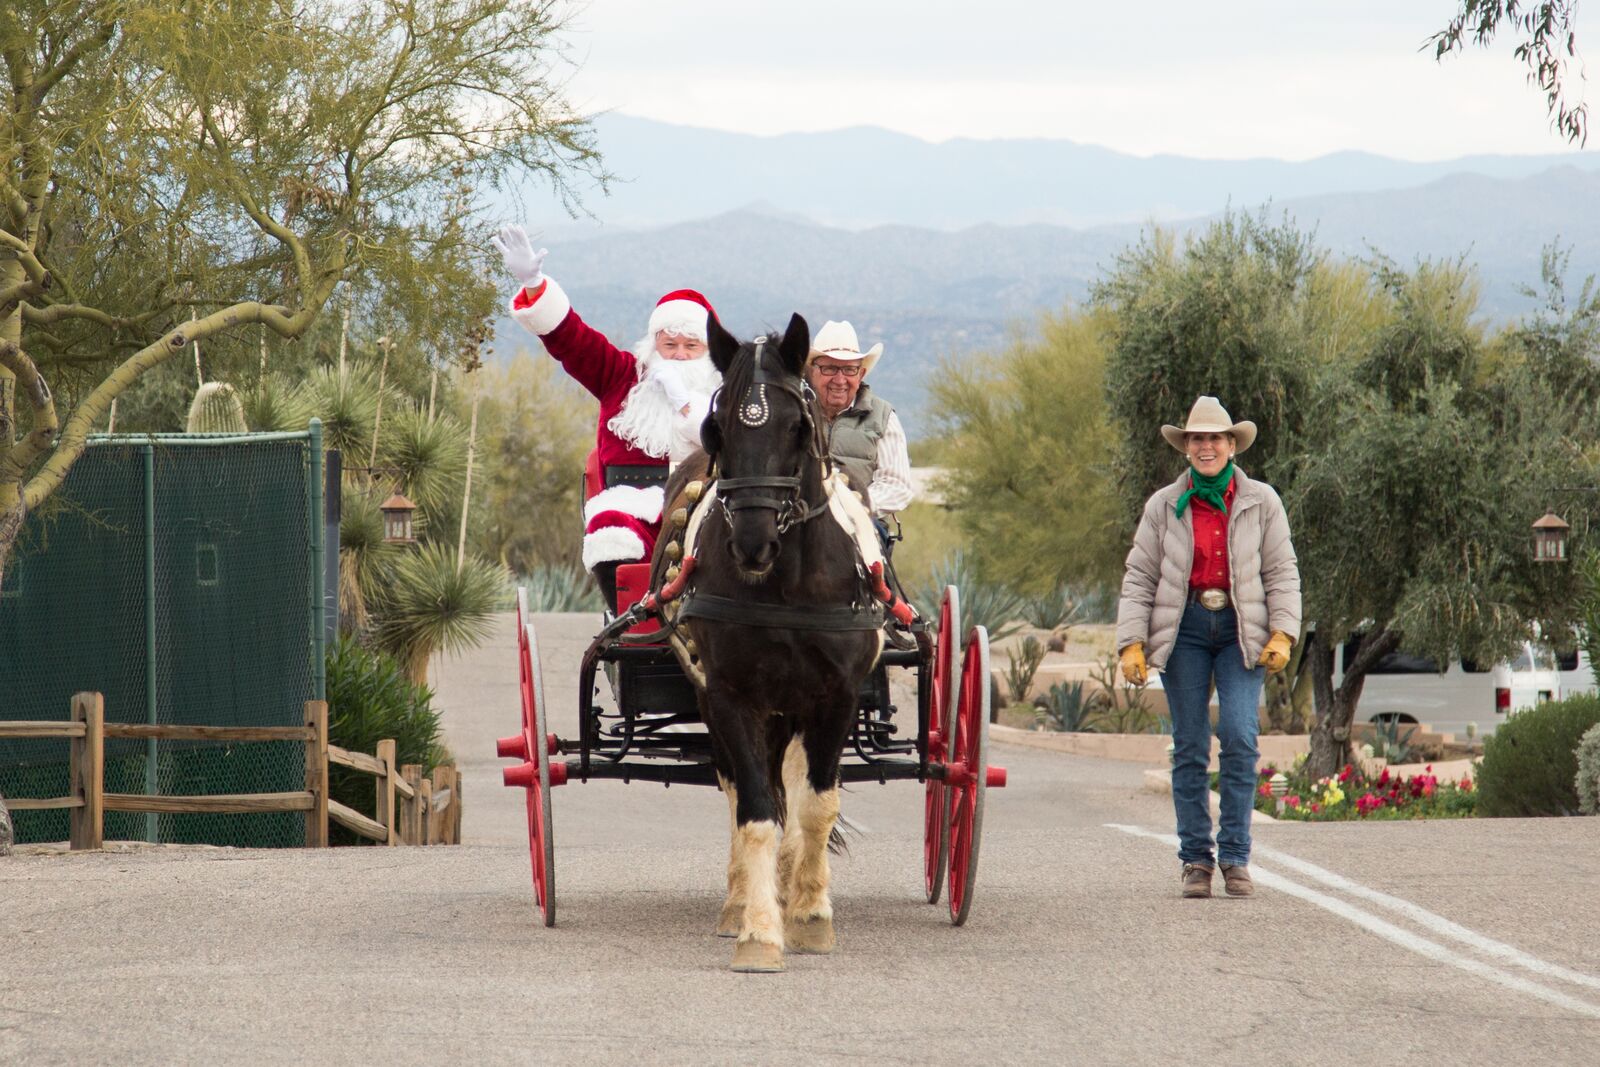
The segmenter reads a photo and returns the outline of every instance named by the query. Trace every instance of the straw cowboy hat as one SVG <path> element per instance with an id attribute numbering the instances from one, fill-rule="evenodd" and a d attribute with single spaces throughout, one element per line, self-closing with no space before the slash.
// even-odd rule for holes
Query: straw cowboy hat
<path id="1" fill-rule="evenodd" d="M 1237 454 L 1243 454 L 1254 442 L 1257 435 L 1257 425 L 1251 421 L 1234 422 L 1216 397 L 1203 395 L 1196 400 L 1189 413 L 1186 425 L 1182 427 L 1167 424 L 1162 426 L 1161 433 L 1168 443 L 1181 452 L 1186 452 L 1186 435 L 1190 433 L 1224 433 L 1232 435 L 1235 441 Z"/>
<path id="2" fill-rule="evenodd" d="M 818 331 L 811 341 L 812 356 L 823 355 L 842 362 L 863 361 L 862 375 L 863 379 L 872 369 L 884 349 L 880 341 L 866 352 L 861 352 L 856 331 L 848 321 L 837 322 L 829 320 Z"/>

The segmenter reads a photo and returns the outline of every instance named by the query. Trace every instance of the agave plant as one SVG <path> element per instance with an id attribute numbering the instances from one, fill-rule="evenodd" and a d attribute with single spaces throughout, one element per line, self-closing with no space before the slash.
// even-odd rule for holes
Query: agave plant
<path id="1" fill-rule="evenodd" d="M 984 626 L 992 642 L 1019 631 L 1025 607 L 1023 599 L 1006 586 L 981 579 L 963 551 L 958 549 L 932 568 L 928 581 L 919 592 L 920 599 L 913 602 L 937 605 L 941 602 L 946 585 L 955 585 L 959 591 L 961 615 L 958 631 L 964 639 L 974 625 Z"/>
<path id="2" fill-rule="evenodd" d="M 568 612 L 599 611 L 604 608 L 604 602 L 589 572 L 573 564 L 542 564 L 526 575 L 519 576 L 516 583 L 527 590 L 529 610 L 533 612 Z"/>
<path id="3" fill-rule="evenodd" d="M 418 506 L 423 515 L 435 519 L 443 519 L 452 514 L 459 515 L 459 504 L 465 473 L 468 431 L 452 416 L 440 415 L 430 421 L 425 412 L 407 408 L 384 422 L 378 462 L 396 471 L 400 490 Z"/>
<path id="4" fill-rule="evenodd" d="M 418 684 L 427 684 L 429 658 L 437 651 L 456 653 L 479 644 L 488 634 L 499 595 L 507 575 L 501 566 L 471 555 L 459 564 L 454 548 L 430 542 L 400 555 L 371 605 L 377 618 L 375 630 L 378 643 L 405 666 L 409 677 Z"/>

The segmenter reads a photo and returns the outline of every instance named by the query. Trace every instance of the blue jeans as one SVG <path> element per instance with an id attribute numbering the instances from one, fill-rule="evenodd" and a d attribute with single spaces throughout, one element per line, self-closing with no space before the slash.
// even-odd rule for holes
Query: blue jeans
<path id="1" fill-rule="evenodd" d="M 1182 862 L 1214 867 L 1208 773 L 1211 739 L 1209 695 L 1214 680 L 1219 704 L 1217 734 L 1220 741 L 1220 813 L 1216 844 L 1221 864 L 1247 865 L 1251 847 L 1250 829 L 1257 775 L 1258 706 L 1266 673 L 1264 667 L 1245 668 L 1238 639 L 1236 613 L 1232 606 L 1214 612 L 1193 601 L 1184 611 L 1175 644 L 1162 675 L 1172 723 L 1174 752 L 1171 780 Z"/>

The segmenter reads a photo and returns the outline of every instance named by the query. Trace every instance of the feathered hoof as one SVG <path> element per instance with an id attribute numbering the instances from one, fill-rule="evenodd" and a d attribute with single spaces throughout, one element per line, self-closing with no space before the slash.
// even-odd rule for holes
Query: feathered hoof
<path id="1" fill-rule="evenodd" d="M 785 942 L 788 949 L 797 953 L 812 954 L 829 954 L 834 950 L 836 942 L 832 918 L 819 916 L 808 919 L 789 919 L 785 925 Z"/>
<path id="2" fill-rule="evenodd" d="M 782 947 L 765 942 L 752 939 L 741 939 L 737 944 L 730 968 L 733 972 L 744 973 L 777 973 L 785 970 L 785 966 Z"/>
<path id="3" fill-rule="evenodd" d="M 739 936 L 742 930 L 742 925 L 745 908 L 743 903 L 727 902 L 723 907 L 718 919 L 716 929 L 716 937 L 735 938 Z"/>

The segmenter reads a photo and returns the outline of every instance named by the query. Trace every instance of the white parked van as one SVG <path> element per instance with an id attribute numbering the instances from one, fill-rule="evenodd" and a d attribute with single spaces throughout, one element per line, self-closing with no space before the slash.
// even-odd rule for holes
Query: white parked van
<path id="1" fill-rule="evenodd" d="M 1580 648 L 1557 654 L 1561 694 L 1562 698 L 1579 694 L 1596 692 L 1596 683 L 1589 656 L 1587 652 Z"/>
<path id="2" fill-rule="evenodd" d="M 1356 716 L 1360 721 L 1422 724 L 1435 731 L 1465 738 L 1468 722 L 1475 724 L 1479 736 L 1489 733 L 1513 713 L 1562 696 L 1561 677 L 1553 650 L 1529 640 L 1512 661 L 1485 667 L 1454 657 L 1442 670 L 1435 661 L 1401 652 L 1390 653 L 1367 673 Z M 1335 685 L 1342 681 L 1344 668 L 1357 649 L 1354 638 L 1342 646 L 1336 659 Z"/>

